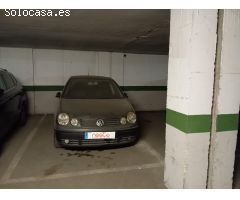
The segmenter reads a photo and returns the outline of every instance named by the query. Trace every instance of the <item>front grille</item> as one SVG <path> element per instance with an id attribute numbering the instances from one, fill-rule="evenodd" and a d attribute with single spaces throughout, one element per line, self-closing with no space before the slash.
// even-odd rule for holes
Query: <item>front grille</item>
<path id="1" fill-rule="evenodd" d="M 81 119 L 81 127 L 86 128 L 95 127 L 99 127 L 96 124 L 97 120 L 102 118 L 97 118 L 99 119 Z M 120 120 L 120 118 L 109 118 L 107 119 L 103 119 L 104 123 L 103 127 L 106 126 L 108 127 L 117 126 L 121 125 Z"/>
<path id="2" fill-rule="evenodd" d="M 69 139 L 69 141 L 68 145 L 72 145 L 75 146 L 79 145 L 79 140 L 75 139 Z M 61 139 L 60 142 L 62 144 L 66 144 L 65 141 L 65 139 Z"/>

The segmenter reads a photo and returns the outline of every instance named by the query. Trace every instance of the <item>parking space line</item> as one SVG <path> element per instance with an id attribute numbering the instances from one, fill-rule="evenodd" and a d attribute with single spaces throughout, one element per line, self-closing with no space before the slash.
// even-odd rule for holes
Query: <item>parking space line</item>
<path id="1" fill-rule="evenodd" d="M 15 169 L 21 159 L 29 144 L 38 130 L 40 126 L 44 119 L 45 119 L 46 115 L 44 115 L 39 121 L 36 126 L 30 133 L 27 138 L 26 138 L 21 146 L 13 158 L 8 167 L 6 171 L 2 177 L 0 181 L 2 183 L 7 182 L 11 176 Z"/>
<path id="2" fill-rule="evenodd" d="M 36 182 L 52 180 L 67 178 L 69 178 L 81 176 L 92 175 L 101 174 L 118 172 L 122 172 L 135 170 L 139 170 L 155 168 L 162 167 L 162 164 L 160 163 L 151 163 L 149 164 L 137 165 L 125 167 L 121 167 L 109 169 L 101 169 L 89 170 L 85 170 L 77 172 L 63 173 L 56 174 L 47 176 L 48 177 L 28 177 L 13 179 L 9 179 L 4 182 L 0 183 L 3 184 L 12 184 L 17 183 Z"/>
<path id="3" fill-rule="evenodd" d="M 144 141 L 138 141 L 140 142 L 136 145 L 145 151 L 149 152 L 151 155 L 155 157 L 162 166 L 164 165 L 164 157 L 158 152 L 150 145 L 146 142 Z"/>

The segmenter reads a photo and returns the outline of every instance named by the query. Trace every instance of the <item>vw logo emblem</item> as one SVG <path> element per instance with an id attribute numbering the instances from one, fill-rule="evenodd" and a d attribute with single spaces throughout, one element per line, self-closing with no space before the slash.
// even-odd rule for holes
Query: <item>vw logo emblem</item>
<path id="1" fill-rule="evenodd" d="M 96 121 L 96 124 L 98 127 L 102 127 L 104 125 L 104 121 L 101 119 L 100 119 Z"/>

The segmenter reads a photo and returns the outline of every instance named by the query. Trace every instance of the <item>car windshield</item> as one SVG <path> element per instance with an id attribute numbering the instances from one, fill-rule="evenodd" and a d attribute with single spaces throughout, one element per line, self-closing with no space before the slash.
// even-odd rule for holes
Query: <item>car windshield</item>
<path id="1" fill-rule="evenodd" d="M 71 78 L 68 82 L 64 90 L 62 98 L 73 99 L 116 99 L 123 98 L 123 95 L 119 88 L 115 82 L 111 80 L 100 79 L 82 78 Z"/>

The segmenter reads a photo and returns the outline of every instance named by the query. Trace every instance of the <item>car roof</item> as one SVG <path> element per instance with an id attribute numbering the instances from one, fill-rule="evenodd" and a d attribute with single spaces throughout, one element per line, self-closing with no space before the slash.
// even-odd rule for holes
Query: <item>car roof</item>
<path id="1" fill-rule="evenodd" d="M 107 80 L 111 80 L 113 79 L 109 77 L 99 76 L 89 75 L 91 76 L 84 75 L 81 75 L 77 76 L 71 76 L 70 79 L 87 79 L 100 80 L 98 79 Z"/>
<path id="2" fill-rule="evenodd" d="M 0 71 L 8 71 L 6 69 L 0 68 Z"/>
<path id="3" fill-rule="evenodd" d="M 6 69 L 0 68 L 0 72 L 8 72 L 9 73 Z"/>

